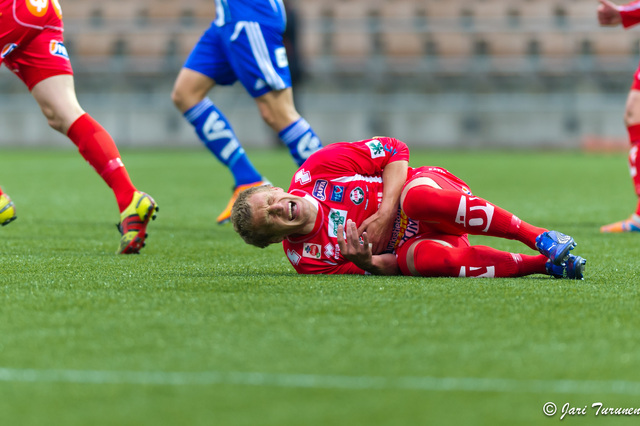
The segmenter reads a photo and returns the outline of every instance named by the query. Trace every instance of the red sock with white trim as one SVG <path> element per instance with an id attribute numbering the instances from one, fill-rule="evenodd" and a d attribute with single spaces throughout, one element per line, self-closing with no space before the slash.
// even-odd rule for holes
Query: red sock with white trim
<path id="1" fill-rule="evenodd" d="M 456 191 L 435 188 L 424 185 L 411 188 L 405 197 L 402 207 L 407 216 L 415 220 L 423 221 L 427 225 L 446 233 L 461 235 L 465 233 L 476 235 L 486 235 L 503 238 L 517 240 L 536 250 L 535 241 L 536 237 L 548 229 L 536 227 L 523 221 L 511 213 L 481 198 Z"/>
<path id="2" fill-rule="evenodd" d="M 548 260 L 544 255 L 528 255 L 501 251 L 487 246 L 475 246 L 456 248 L 445 246 L 435 241 L 423 240 L 418 243 L 413 251 L 414 266 L 421 276 L 430 277 L 436 276 L 451 277 L 519 277 L 534 274 L 547 274 L 545 265 Z"/>
<path id="3" fill-rule="evenodd" d="M 125 167 L 121 160 L 119 152 L 110 134 L 95 120 L 89 114 L 85 113 L 76 120 L 69 128 L 67 135 L 78 148 L 81 155 L 96 171 L 114 192 L 120 212 L 124 211 L 130 202 L 136 189 L 132 183 Z"/>

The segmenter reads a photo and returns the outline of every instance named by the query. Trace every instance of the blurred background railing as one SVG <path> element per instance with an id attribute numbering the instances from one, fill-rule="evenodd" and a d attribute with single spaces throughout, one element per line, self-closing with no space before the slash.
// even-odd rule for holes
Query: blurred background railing
<path id="1" fill-rule="evenodd" d="M 325 142 L 359 139 L 376 134 L 392 135 L 416 145 L 447 147 L 578 147 L 603 148 L 624 146 L 623 110 L 625 98 L 640 57 L 640 31 L 598 27 L 595 0 L 292 0 L 286 2 L 296 34 L 287 42 L 294 73 L 297 106 Z M 82 0 L 61 0 L 65 23 L 65 42 L 72 58 L 80 102 L 112 132 L 120 145 L 146 146 L 165 145 L 197 145 L 196 138 L 170 103 L 169 95 L 174 79 L 188 53 L 215 15 L 213 0 L 112 0 L 101 2 Z M 48 131 L 34 101 L 25 95 L 26 90 L 5 68 L 0 74 L 0 125 L 9 130 L 0 135 L 0 144 L 68 144 Z M 261 121 L 252 100 L 238 86 L 215 89 L 210 96 L 230 118 L 244 144 L 268 146 L 276 139 Z M 42 123 L 42 128 L 25 125 L 37 121 Z"/>

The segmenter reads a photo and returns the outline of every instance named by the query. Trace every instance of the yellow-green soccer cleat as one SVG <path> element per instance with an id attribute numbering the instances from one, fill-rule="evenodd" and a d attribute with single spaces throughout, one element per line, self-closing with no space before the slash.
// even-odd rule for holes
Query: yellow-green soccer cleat
<path id="1" fill-rule="evenodd" d="M 14 204 L 11 199 L 7 194 L 2 194 L 0 197 L 0 225 L 4 226 L 8 224 L 17 218 Z"/>
<path id="2" fill-rule="evenodd" d="M 116 254 L 138 254 L 141 248 L 145 246 L 146 232 L 147 225 L 150 220 L 155 220 L 158 207 L 152 197 L 145 193 L 140 191 L 135 191 L 133 198 L 130 204 L 121 214 L 121 222 L 117 225 L 119 230 L 122 235 L 119 248 Z"/>
<path id="3" fill-rule="evenodd" d="M 240 193 L 252 187 L 253 187 L 271 184 L 267 181 L 263 180 L 258 182 L 248 184 L 240 185 L 235 188 L 233 193 L 226 207 L 223 211 L 217 218 L 217 223 L 221 225 L 226 223 L 230 221 L 231 212 L 234 204 Z"/>

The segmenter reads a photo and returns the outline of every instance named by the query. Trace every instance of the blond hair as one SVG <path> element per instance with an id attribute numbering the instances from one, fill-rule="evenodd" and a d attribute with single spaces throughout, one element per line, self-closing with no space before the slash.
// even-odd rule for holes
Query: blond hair
<path id="1" fill-rule="evenodd" d="M 264 248 L 271 244 L 273 236 L 268 234 L 263 230 L 259 229 L 256 225 L 253 211 L 249 198 L 255 193 L 272 190 L 272 186 L 268 185 L 261 185 L 263 186 L 252 187 L 240 193 L 233 206 L 230 219 L 234 227 L 234 229 L 246 243 L 256 246 L 260 248 Z"/>

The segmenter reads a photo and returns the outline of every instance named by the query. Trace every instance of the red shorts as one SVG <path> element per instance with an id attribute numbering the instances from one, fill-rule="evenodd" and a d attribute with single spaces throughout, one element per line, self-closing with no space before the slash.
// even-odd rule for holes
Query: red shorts
<path id="1" fill-rule="evenodd" d="M 457 235 L 452 235 L 430 227 L 422 223 L 418 222 L 418 229 L 414 236 L 404 235 L 407 237 L 396 251 L 397 258 L 399 267 L 403 275 L 411 275 L 407 263 L 407 255 L 413 244 L 418 241 L 423 240 L 430 240 L 456 248 L 465 247 L 469 247 L 470 243 L 467 234 Z M 448 190 L 452 190 L 471 195 L 471 191 L 465 182 L 445 169 L 438 167 L 425 166 L 415 169 L 409 169 L 408 176 L 405 186 L 417 178 L 430 178 L 435 182 L 443 189 Z"/>
<path id="2" fill-rule="evenodd" d="M 444 168 L 429 166 L 409 169 L 407 179 L 404 185 L 406 187 L 409 183 L 418 178 L 425 177 L 433 179 L 441 188 L 446 189 L 459 191 L 471 195 L 471 192 L 467 184 L 462 180 Z"/>
<path id="3" fill-rule="evenodd" d="M 29 0 L 5 0 L 0 9 L 0 60 L 25 83 L 30 90 L 39 82 L 51 76 L 63 74 L 73 74 L 72 69 L 66 49 L 63 43 L 63 27 L 61 11 L 57 0 L 48 0 L 36 6 Z"/>

